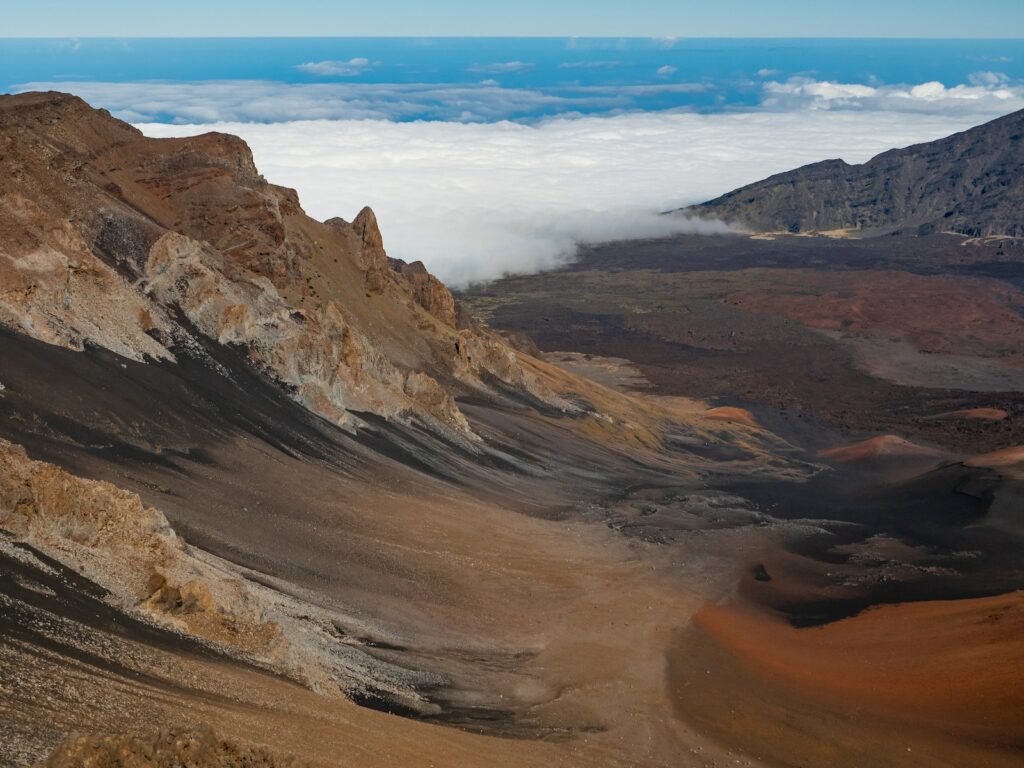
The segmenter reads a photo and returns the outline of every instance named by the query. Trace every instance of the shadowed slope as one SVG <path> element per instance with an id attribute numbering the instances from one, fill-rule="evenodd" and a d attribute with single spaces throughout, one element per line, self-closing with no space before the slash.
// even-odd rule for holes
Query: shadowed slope
<path id="1" fill-rule="evenodd" d="M 698 215 L 733 222 L 761 232 L 844 232 L 869 234 L 898 231 L 910 234 L 928 234 L 945 230 L 972 236 L 1024 236 L 1024 118 L 1024 110 L 938 141 L 885 152 L 862 165 L 850 165 L 840 160 L 828 160 L 773 176 L 687 210 Z"/>

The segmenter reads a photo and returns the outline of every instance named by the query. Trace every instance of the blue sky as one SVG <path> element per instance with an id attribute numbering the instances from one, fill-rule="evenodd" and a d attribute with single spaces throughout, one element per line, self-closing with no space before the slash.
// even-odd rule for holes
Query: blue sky
<path id="1" fill-rule="evenodd" d="M 4 4 L 3 36 L 186 36 L 351 35 L 620 36 L 889 37 L 1024 37 L 1024 3 L 1019 0 L 862 0 L 852 4 L 813 0 L 591 0 L 521 0 L 494 4 L 477 0 L 381 0 L 354 2 L 331 0 L 248 0 L 244 2 L 212 2 L 208 0 L 177 0 L 173 4 L 141 2 L 137 0 L 38 0 Z"/>

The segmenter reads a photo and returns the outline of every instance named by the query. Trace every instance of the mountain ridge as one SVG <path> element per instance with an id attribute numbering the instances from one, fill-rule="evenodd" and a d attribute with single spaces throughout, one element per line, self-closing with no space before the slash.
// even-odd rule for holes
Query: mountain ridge
<path id="1" fill-rule="evenodd" d="M 243 345 L 253 362 L 267 371 L 305 405 L 336 424 L 356 425 L 355 411 L 418 422 L 471 446 L 477 441 L 452 395 L 494 392 L 483 378 L 494 377 L 559 410 L 576 410 L 518 363 L 515 351 L 482 327 L 457 322 L 454 300 L 447 288 L 425 271 L 390 262 L 374 213 L 365 207 L 351 223 L 337 217 L 321 223 L 304 215 L 295 190 L 271 184 L 258 172 L 246 142 L 228 134 L 208 133 L 181 139 L 153 139 L 74 96 L 51 92 L 0 97 L 0 195 L 2 250 L 0 254 L 0 322 L 41 340 L 79 350 L 89 342 L 134 359 L 174 360 L 176 346 L 198 347 L 193 337 L 197 331 L 223 344 Z"/>
<path id="2" fill-rule="evenodd" d="M 852 235 L 953 233 L 976 237 L 1003 236 L 1024 237 L 1024 222 L 1019 213 L 1024 200 L 1024 109 L 940 140 L 885 151 L 862 164 L 851 165 L 840 159 L 828 159 L 769 177 L 685 210 L 688 214 L 724 220 L 756 232 L 825 233 Z"/>

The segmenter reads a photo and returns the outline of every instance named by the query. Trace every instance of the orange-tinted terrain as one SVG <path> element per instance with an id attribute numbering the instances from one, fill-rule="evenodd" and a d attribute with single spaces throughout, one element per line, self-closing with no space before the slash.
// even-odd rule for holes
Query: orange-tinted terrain
<path id="1" fill-rule="evenodd" d="M 0 622 L 0 764 L 24 766 L 648 766 L 1013 766 L 1023 759 L 1024 428 L 1021 245 L 1015 240 L 931 234 L 870 239 L 737 235 L 607 244 L 558 272 L 505 280 L 455 296 L 423 267 L 387 257 L 387 225 L 366 208 L 352 221 L 308 217 L 296 192 L 264 180 L 243 141 L 221 134 L 158 141 L 69 95 L 42 93 L 0 97 Z"/>
<path id="2" fill-rule="evenodd" d="M 667 657 L 676 715 L 747 760 L 785 766 L 1013 766 L 1024 753 L 1020 672 L 1024 667 L 1020 589 L 1024 404 L 1021 245 L 1017 240 L 973 241 L 952 235 L 856 241 L 776 235 L 769 238 L 701 237 L 599 246 L 585 251 L 575 265 L 542 276 L 514 277 L 469 291 L 465 300 L 495 327 L 530 335 L 553 362 L 572 349 L 595 360 L 612 358 L 636 373 L 619 386 L 640 393 L 708 398 L 707 419 L 764 425 L 802 449 L 805 460 L 829 468 L 800 489 L 739 478 L 728 487 L 758 510 L 802 524 L 815 519 L 818 530 L 751 543 L 737 564 L 738 585 L 704 603 Z"/>
<path id="3" fill-rule="evenodd" d="M 963 765 L 1010 766 L 1018 763 L 1024 735 L 1019 714 L 1024 706 L 1024 651 L 1019 636 L 1024 627 L 1024 600 L 1019 592 L 994 597 L 954 601 L 934 601 L 877 607 L 848 619 L 809 629 L 796 629 L 774 615 L 748 605 L 704 606 L 694 617 L 694 628 L 670 659 L 669 677 L 676 689 L 676 710 L 725 740 L 732 740 L 763 757 L 783 765 Z"/>

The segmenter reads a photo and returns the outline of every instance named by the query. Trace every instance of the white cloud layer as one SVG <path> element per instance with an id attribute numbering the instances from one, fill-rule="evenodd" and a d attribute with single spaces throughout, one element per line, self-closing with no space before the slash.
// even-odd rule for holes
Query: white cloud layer
<path id="1" fill-rule="evenodd" d="M 904 85 L 872 85 L 819 81 L 803 78 L 792 78 L 784 82 L 771 81 L 765 84 L 764 107 L 785 109 L 804 108 L 837 110 L 841 109 L 880 110 L 947 114 L 972 112 L 977 114 L 1004 113 L 1024 108 L 1024 88 L 1019 83 L 1013 86 L 1005 74 L 993 72 L 976 72 L 969 77 L 970 83 L 948 87 L 936 80 L 912 86 Z"/>
<path id="2" fill-rule="evenodd" d="M 493 74 L 503 74 L 518 73 L 530 70 L 534 66 L 530 63 L 517 60 L 516 61 L 502 62 L 487 64 L 477 64 L 468 69 L 472 72 L 479 72 Z"/>
<path id="3" fill-rule="evenodd" d="M 624 89 L 596 87 L 576 97 L 529 89 L 503 88 L 496 80 L 488 79 L 478 84 L 307 83 L 289 84 L 264 81 L 142 82 L 35 82 L 18 85 L 17 91 L 59 90 L 72 92 L 94 105 L 105 107 L 121 118 L 133 122 L 211 123 L 220 121 L 269 122 L 304 120 L 357 120 L 364 119 L 397 120 L 421 119 L 467 122 L 485 122 L 532 115 L 544 111 L 628 109 L 632 104 L 632 87 L 655 88 L 660 86 L 631 86 Z"/>
<path id="4" fill-rule="evenodd" d="M 329 60 L 314 62 L 309 62 L 297 65 L 295 69 L 317 76 L 350 76 L 359 75 L 371 67 L 371 62 L 366 58 L 353 58 L 347 61 Z"/>
<path id="5" fill-rule="evenodd" d="M 657 236 L 693 230 L 696 225 L 657 212 L 705 200 L 736 187 L 808 162 L 837 157 L 859 163 L 886 149 L 937 138 L 980 122 L 971 110 L 909 116 L 904 112 L 815 109 L 810 111 L 764 111 L 725 114 L 653 113 L 551 120 L 532 126 L 503 122 L 480 124 L 370 120 L 320 120 L 269 124 L 231 123 L 197 126 L 154 124 L 140 126 L 150 136 L 186 135 L 214 129 L 242 135 L 251 146 L 261 171 L 272 181 L 297 188 L 306 211 L 320 219 L 338 215 L 351 219 L 364 204 L 374 207 L 390 254 L 408 260 L 422 259 L 441 278 L 453 285 L 553 267 L 571 258 L 577 242 Z M 838 95 L 826 88 L 815 99 L 870 99 L 859 91 Z M 950 98 L 943 94 L 920 93 L 908 98 Z"/>
<path id="6" fill-rule="evenodd" d="M 623 62 L 618 60 L 587 60 L 583 61 L 564 62 L 558 65 L 560 69 L 614 69 L 624 66 Z"/>
<path id="7" fill-rule="evenodd" d="M 491 77 L 479 83 L 447 84 L 343 83 L 332 82 L 291 84 L 263 81 L 143 82 L 36 82 L 17 85 L 16 90 L 69 90 L 131 122 L 174 122 L 184 124 L 223 122 L 268 122 L 306 120 L 437 120 L 467 122 L 491 122 L 509 119 L 538 119 L 544 115 L 581 113 L 610 115 L 637 110 L 643 99 L 715 92 L 728 104 L 728 95 L 721 84 L 706 82 L 661 82 L 627 85 L 560 85 L 543 89 L 507 88 Z M 762 110 L 872 110 L 936 114 L 970 113 L 982 119 L 1024 108 L 1024 85 L 997 72 L 977 72 L 969 83 L 949 87 L 937 82 L 909 85 L 848 84 L 799 78 L 748 84 L 762 96 Z M 358 59 L 345 62 L 311 62 L 304 65 L 311 73 L 328 75 L 331 68 L 375 66 Z M 513 72 L 530 64 L 508 62 L 482 67 L 479 72 Z M 674 74 L 663 67 L 657 74 L 662 78 Z"/>

